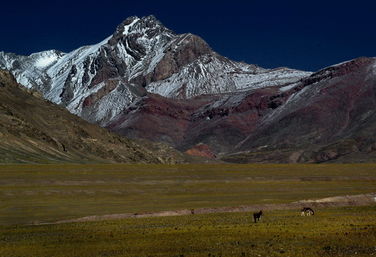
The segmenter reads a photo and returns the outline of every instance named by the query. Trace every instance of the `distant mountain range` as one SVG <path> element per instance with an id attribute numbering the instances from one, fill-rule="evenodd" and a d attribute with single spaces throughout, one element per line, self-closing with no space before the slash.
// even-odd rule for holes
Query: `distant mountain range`
<path id="1" fill-rule="evenodd" d="M 376 67 L 374 58 L 361 58 L 329 67 L 315 73 L 284 68 L 266 69 L 253 65 L 232 61 L 213 51 L 203 39 L 191 34 L 178 35 L 165 27 L 153 16 L 143 17 L 130 17 L 118 26 L 114 34 L 95 45 L 82 47 L 69 53 L 52 50 L 24 56 L 0 52 L 0 68 L 10 71 L 21 85 L 42 93 L 45 98 L 68 109 L 72 113 L 124 136 L 168 143 L 179 150 L 187 153 L 234 162 L 313 162 L 336 161 L 369 161 L 373 159 L 376 139 L 372 129 L 374 124 Z"/>

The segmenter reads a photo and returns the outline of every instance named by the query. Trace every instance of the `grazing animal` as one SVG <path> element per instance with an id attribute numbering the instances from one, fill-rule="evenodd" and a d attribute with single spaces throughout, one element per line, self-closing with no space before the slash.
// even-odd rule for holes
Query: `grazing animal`
<path id="1" fill-rule="evenodd" d="M 314 212 L 312 208 L 308 207 L 305 207 L 301 209 L 301 216 L 309 216 L 314 215 Z"/>
<path id="2" fill-rule="evenodd" d="M 262 210 L 260 210 L 260 212 L 253 213 L 254 222 L 257 223 L 257 221 L 260 221 L 261 217 L 263 214 Z"/>

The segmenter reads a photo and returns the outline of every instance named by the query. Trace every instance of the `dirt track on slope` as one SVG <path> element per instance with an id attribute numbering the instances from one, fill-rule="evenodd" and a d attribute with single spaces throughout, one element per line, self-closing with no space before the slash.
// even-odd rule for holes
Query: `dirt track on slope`
<path id="1" fill-rule="evenodd" d="M 226 213 L 235 212 L 250 212 L 262 210 L 270 211 L 271 210 L 284 210 L 299 209 L 306 206 L 314 208 L 342 207 L 347 206 L 362 206 L 376 204 L 376 193 L 371 193 L 369 194 L 351 195 L 331 197 L 313 200 L 302 200 L 294 202 L 282 204 L 259 204 L 243 206 L 233 207 L 207 208 L 198 208 L 193 210 L 194 214 Z M 96 221 L 111 220 L 131 218 L 163 217 L 172 216 L 192 215 L 192 209 L 182 209 L 184 210 L 166 211 L 147 213 L 129 213 L 119 214 L 101 215 L 89 216 L 75 219 L 63 220 L 51 223 L 40 223 L 34 225 L 51 224 L 58 224 L 79 222 Z"/>

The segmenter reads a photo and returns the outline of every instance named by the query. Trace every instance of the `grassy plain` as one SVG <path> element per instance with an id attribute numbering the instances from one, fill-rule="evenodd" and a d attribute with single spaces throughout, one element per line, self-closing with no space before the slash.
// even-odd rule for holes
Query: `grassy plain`
<path id="1" fill-rule="evenodd" d="M 91 256 L 125 256 L 144 257 L 149 256 L 190 257 L 200 256 L 204 257 L 259 256 L 271 257 L 276 256 L 376 256 L 376 205 L 366 207 L 346 207 L 318 210 L 314 216 L 308 217 L 301 217 L 297 211 L 276 211 L 266 212 L 263 220 L 256 224 L 252 223 L 249 213 L 236 213 L 193 215 L 174 217 L 166 217 L 134 219 L 111 221 L 35 226 L 12 226 L 0 227 L 0 256 L 14 257 L 19 256 L 60 256 L 69 257 L 78 256 L 82 257 Z"/>
<path id="2" fill-rule="evenodd" d="M 217 207 L 275 203 L 286 203 L 302 199 L 321 198 L 330 196 L 376 192 L 376 164 L 326 165 L 244 165 L 208 164 L 206 165 L 45 165 L 0 165 L 0 225 L 25 224 L 63 220 L 93 215 L 124 213 L 136 213 L 208 207 Z"/>

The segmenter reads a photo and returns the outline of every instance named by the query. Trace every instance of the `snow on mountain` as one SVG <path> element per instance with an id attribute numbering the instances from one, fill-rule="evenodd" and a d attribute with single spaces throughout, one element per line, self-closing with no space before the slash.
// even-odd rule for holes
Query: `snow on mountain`
<path id="1" fill-rule="evenodd" d="M 35 67 L 41 69 L 45 68 L 55 63 L 59 58 L 59 57 L 56 53 L 47 51 L 47 52 L 40 53 L 34 64 Z"/>
<path id="2" fill-rule="evenodd" d="M 18 56 L 14 54 L 8 53 L 0 52 L 0 68 L 5 69 L 11 71 L 16 78 L 18 82 L 25 86 L 29 88 L 33 88 L 39 90 L 43 92 L 45 91 L 43 87 L 44 84 L 49 83 L 50 77 L 46 74 L 46 70 L 50 67 L 54 65 L 65 54 L 55 50 L 50 50 L 31 54 L 32 55 L 27 56 Z"/>
<path id="3" fill-rule="evenodd" d="M 179 72 L 164 80 L 153 82 L 146 87 L 147 91 L 171 98 L 189 98 L 203 94 L 209 94 L 224 93 L 254 89 L 273 86 L 279 86 L 296 82 L 311 73 L 284 68 L 269 70 L 252 65 L 234 62 L 224 58 L 215 56 L 205 55 L 194 62 L 182 68 Z"/>
<path id="4" fill-rule="evenodd" d="M 217 54 L 200 37 L 190 34 L 178 35 L 165 27 L 153 16 L 143 17 L 130 17 L 119 25 L 113 35 L 95 45 L 81 47 L 69 53 L 64 53 L 54 50 L 47 51 L 24 56 L 0 52 L 0 68 L 10 70 L 14 75 L 18 82 L 29 88 L 33 88 L 42 92 L 47 99 L 67 107 L 69 111 L 90 121 L 98 123 L 104 126 L 114 117 L 123 111 L 131 103 L 148 92 L 159 94 L 166 97 L 186 99 L 204 94 L 213 94 L 246 90 L 273 86 L 282 87 L 294 83 L 312 73 L 283 68 L 269 70 L 252 65 L 232 61 Z"/>

